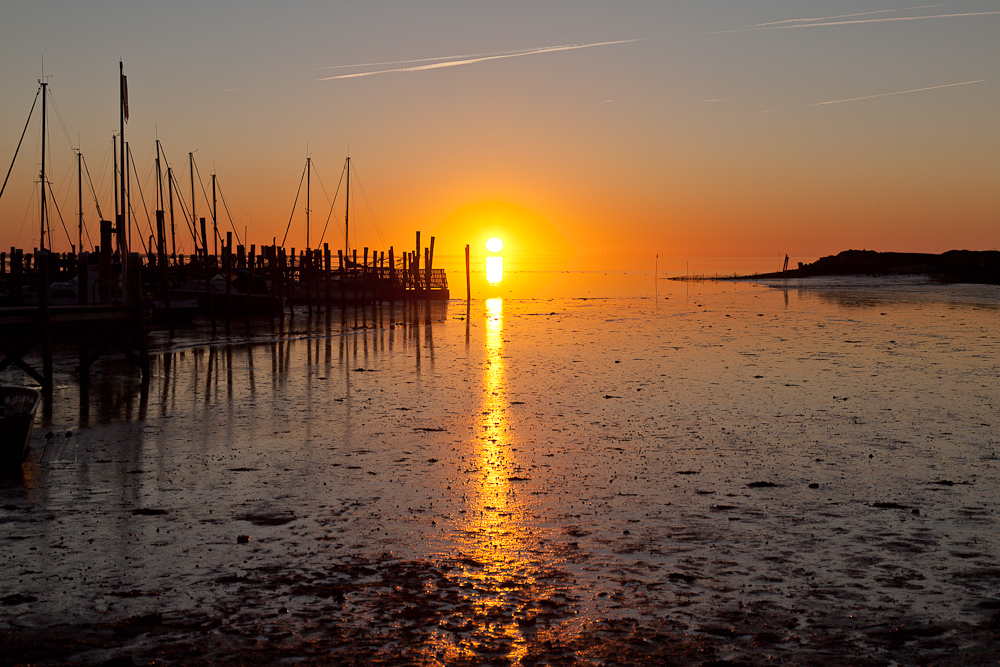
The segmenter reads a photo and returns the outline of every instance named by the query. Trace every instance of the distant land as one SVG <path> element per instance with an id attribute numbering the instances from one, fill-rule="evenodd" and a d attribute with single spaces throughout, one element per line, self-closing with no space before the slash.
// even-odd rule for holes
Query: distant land
<path id="1" fill-rule="evenodd" d="M 943 282 L 960 282 L 990 284 L 1000 284 L 1000 251 L 985 251 L 953 250 L 940 254 L 883 252 L 864 250 L 847 250 L 835 255 L 823 257 L 809 264 L 799 263 L 798 269 L 730 278 L 735 280 L 758 279 L 783 279 L 828 276 L 854 276 L 925 275 Z"/>

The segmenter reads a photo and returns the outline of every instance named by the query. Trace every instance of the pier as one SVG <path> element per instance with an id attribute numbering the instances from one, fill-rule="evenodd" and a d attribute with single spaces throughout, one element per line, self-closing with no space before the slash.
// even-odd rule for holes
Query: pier
<path id="1" fill-rule="evenodd" d="M 80 383 L 87 384 L 90 366 L 103 355 L 120 353 L 141 372 L 144 381 L 149 379 L 148 333 L 153 329 L 175 330 L 193 317 L 209 317 L 214 336 L 221 325 L 227 335 L 238 318 L 248 327 L 266 326 L 293 314 L 293 306 L 305 306 L 309 314 L 350 306 L 405 301 L 438 301 L 450 298 L 445 270 L 433 268 L 434 238 L 423 248 L 417 231 L 415 248 L 398 254 L 392 246 L 386 252 L 369 249 L 333 252 L 326 243 L 323 248 L 299 250 L 273 245 L 259 247 L 235 245 L 229 232 L 217 255 L 202 250 L 191 255 L 165 253 L 165 243 L 150 244 L 148 253 L 128 253 L 124 269 L 120 252 L 112 252 L 113 223 L 101 222 L 102 244 L 93 252 L 55 253 L 37 249 L 29 253 L 15 247 L 0 253 L 0 372 L 15 366 L 47 390 L 52 389 L 52 356 L 55 343 L 76 342 Z M 28 361 L 40 356 L 40 365 Z"/>

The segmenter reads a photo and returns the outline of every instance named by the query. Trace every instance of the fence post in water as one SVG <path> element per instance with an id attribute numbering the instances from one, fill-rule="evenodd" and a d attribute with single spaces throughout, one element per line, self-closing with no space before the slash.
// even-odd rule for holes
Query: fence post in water
<path id="1" fill-rule="evenodd" d="M 227 232 L 226 244 L 223 250 L 223 268 L 225 283 L 225 329 L 227 336 L 231 334 L 231 313 L 232 309 L 231 292 L 232 244 L 232 232 Z"/>
<path id="2" fill-rule="evenodd" d="M 249 252 L 247 259 L 247 269 L 248 275 L 245 298 L 245 316 L 246 324 L 249 328 L 251 318 L 252 298 L 255 274 L 256 262 L 255 245 L 250 245 Z"/>
<path id="3" fill-rule="evenodd" d="M 100 303 L 108 306 L 111 302 L 112 285 L 111 284 L 112 277 L 111 273 L 112 255 L 111 245 L 112 241 L 113 225 L 112 221 L 102 220 L 100 224 L 100 254 L 99 277 L 101 283 L 100 296 Z"/>
<path id="4" fill-rule="evenodd" d="M 53 390 L 52 378 L 53 370 L 51 339 L 48 308 L 49 294 L 49 252 L 43 249 L 35 251 L 35 259 L 38 283 L 37 288 L 38 292 L 38 313 L 43 361 L 43 372 L 44 384 L 43 388 L 47 394 Z"/>
<path id="5" fill-rule="evenodd" d="M 361 298 L 363 303 L 367 303 L 367 291 L 370 283 L 370 279 L 368 269 L 368 262 L 369 248 L 364 246 L 363 251 L 362 286 Z"/>
<path id="6" fill-rule="evenodd" d="M 202 242 L 202 256 L 204 264 L 207 270 L 208 262 L 208 251 L 207 236 L 206 219 L 203 217 L 200 218 L 200 223 Z"/>
<path id="7" fill-rule="evenodd" d="M 389 247 L 388 254 L 389 283 L 390 297 L 390 302 L 395 300 L 397 286 L 396 281 L 396 274 L 394 258 L 394 251 L 392 246 Z"/>
<path id="8" fill-rule="evenodd" d="M 138 348 L 138 362 L 140 367 L 143 384 L 149 383 L 150 371 L 146 339 L 144 309 L 142 297 L 141 261 L 139 253 L 130 253 L 123 258 L 123 262 L 128 262 L 129 268 L 127 275 L 128 285 L 123 287 L 128 292 L 127 302 L 131 309 L 130 317 L 132 326 L 131 334 L 129 338 L 129 348 Z"/>
<path id="9" fill-rule="evenodd" d="M 328 243 L 324 243 L 324 247 L 323 251 L 324 255 L 324 292 L 326 309 L 328 314 L 331 306 L 331 301 L 332 297 L 331 292 L 331 254 Z"/>
<path id="10" fill-rule="evenodd" d="M 352 267 L 352 271 L 354 275 L 354 307 L 357 308 L 358 306 L 358 282 L 360 275 L 358 272 L 358 250 L 356 247 L 354 250 L 354 266 Z"/>
<path id="11" fill-rule="evenodd" d="M 430 242 L 429 248 L 427 249 L 426 262 L 426 278 L 425 280 L 427 292 L 427 298 L 430 299 L 431 295 L 430 291 L 432 287 L 432 273 L 433 257 L 435 241 L 435 237 L 432 236 Z"/>
<path id="12" fill-rule="evenodd" d="M 419 291 L 421 287 L 420 274 L 420 259 L 422 252 L 420 241 L 420 232 L 416 231 L 416 249 L 414 253 L 413 260 L 411 268 L 414 276 L 415 288 Z"/>
<path id="13" fill-rule="evenodd" d="M 467 306 L 471 304 L 471 288 L 470 265 L 470 245 L 465 245 L 465 262 L 466 272 L 467 294 Z"/>

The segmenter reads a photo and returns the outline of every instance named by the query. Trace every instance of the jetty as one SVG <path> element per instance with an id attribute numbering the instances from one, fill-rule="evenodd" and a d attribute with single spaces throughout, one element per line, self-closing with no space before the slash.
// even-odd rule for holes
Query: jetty
<path id="1" fill-rule="evenodd" d="M 77 344 L 81 382 L 86 382 L 90 366 L 103 355 L 120 352 L 148 378 L 149 364 L 146 336 L 153 327 L 171 330 L 196 316 L 210 317 L 213 331 L 221 325 L 228 335 L 235 319 L 263 323 L 290 315 L 294 306 L 305 306 L 309 312 L 386 302 L 448 300 L 450 296 L 445 270 L 433 268 L 434 237 L 422 248 L 418 231 L 415 249 L 397 253 L 393 247 L 379 253 L 366 247 L 347 256 L 342 249 L 333 254 L 330 248 L 297 250 L 274 245 L 257 247 L 234 246 L 229 232 L 218 256 L 202 251 L 190 256 L 166 254 L 159 242 L 160 252 L 128 253 L 124 263 L 120 252 L 111 250 L 114 227 L 110 221 L 101 221 L 102 242 L 94 252 L 58 253 L 37 249 L 29 253 L 15 247 L 0 253 L 0 371 L 16 366 L 46 389 L 52 388 L 52 351 L 54 342 L 72 340 Z M 41 369 L 29 364 L 28 355 L 41 356 Z"/>

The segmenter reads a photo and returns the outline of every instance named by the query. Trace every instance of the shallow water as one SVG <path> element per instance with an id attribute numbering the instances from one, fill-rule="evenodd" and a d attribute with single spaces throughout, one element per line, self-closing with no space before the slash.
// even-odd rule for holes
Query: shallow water
<path id="1" fill-rule="evenodd" d="M 246 654 L 267 662 L 365 659 L 395 664 L 590 664 L 672 659 L 677 664 L 778 659 L 831 665 L 996 660 L 1000 479 L 996 414 L 1000 400 L 1000 290 L 991 287 L 930 285 L 914 280 L 848 279 L 769 284 L 656 281 L 642 273 L 598 278 L 589 298 L 509 298 L 332 313 L 331 321 L 301 312 L 281 326 L 213 338 L 205 327 L 158 339 L 148 388 L 122 360 L 106 359 L 83 400 L 65 359 L 53 401 L 39 418 L 23 477 L 0 487 L 1 629 L 36 660 L 97 662 L 115 655 L 188 664 Z M 116 638 L 40 655 L 39 639 L 57 623 Z M 570 283 L 594 278 L 568 273 Z"/>

